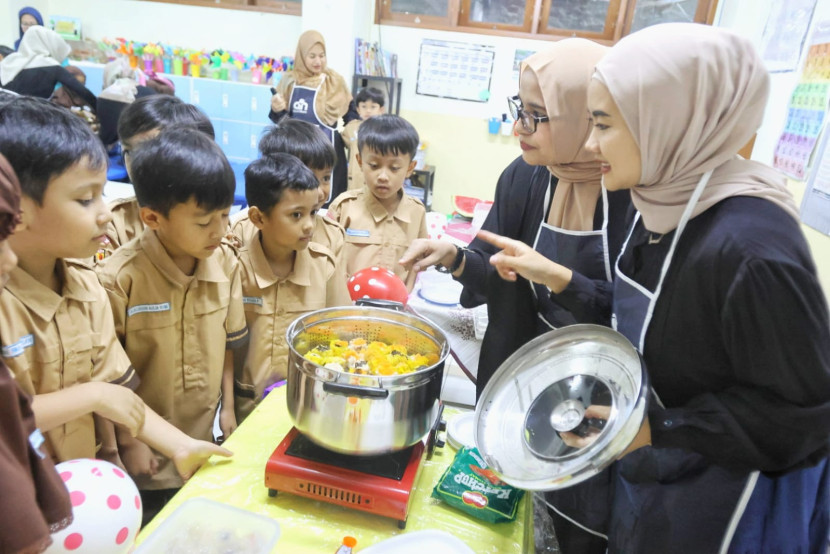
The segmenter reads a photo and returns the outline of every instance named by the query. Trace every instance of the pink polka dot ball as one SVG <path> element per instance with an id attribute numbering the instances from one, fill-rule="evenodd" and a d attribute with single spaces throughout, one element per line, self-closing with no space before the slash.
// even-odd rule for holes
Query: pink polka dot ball
<path id="1" fill-rule="evenodd" d="M 69 491 L 73 512 L 73 523 L 64 529 L 52 535 L 53 542 L 46 552 L 51 554 L 56 553 L 90 554 L 95 553 L 122 554 L 130 551 L 140 528 L 142 516 L 141 500 L 136 485 L 126 472 L 106 461 L 91 459 L 77 459 L 58 464 L 56 468 Z"/>

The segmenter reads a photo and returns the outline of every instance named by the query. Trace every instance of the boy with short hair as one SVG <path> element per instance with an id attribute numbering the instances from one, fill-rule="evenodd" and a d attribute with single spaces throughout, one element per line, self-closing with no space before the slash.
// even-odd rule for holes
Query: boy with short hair
<path id="1" fill-rule="evenodd" d="M 45 433 L 45 447 L 55 462 L 100 456 L 120 464 L 112 437 L 112 423 L 173 459 L 179 474 L 186 479 L 212 454 L 229 455 L 227 450 L 186 436 L 158 416 L 131 391 L 139 385 L 139 378 L 116 337 L 108 297 L 90 267 L 67 259 L 91 257 L 104 238 L 104 230 L 110 216 L 101 194 L 106 178 L 106 156 L 103 146 L 85 123 L 67 111 L 42 99 L 19 97 L 0 106 L 0 148 L 19 177 L 23 194 L 21 222 L 8 242 L 19 258 L 18 268 L 12 270 L 4 294 L 0 295 L 0 352 L 23 390 L 34 397 L 33 408 L 39 428 Z M 100 451 L 96 441 L 96 427 L 103 433 Z"/>
<path id="2" fill-rule="evenodd" d="M 313 240 L 318 243 L 329 248 L 339 260 L 345 240 L 345 232 L 339 224 L 323 215 L 322 206 L 330 200 L 332 171 L 336 161 L 335 151 L 330 141 L 318 126 L 294 118 L 284 118 L 281 122 L 265 131 L 259 143 L 259 151 L 264 156 L 271 156 L 278 153 L 284 153 L 296 157 L 312 171 L 319 183 L 318 200 L 315 208 L 316 212 Z M 243 242 L 250 239 L 256 228 L 249 224 L 235 223 L 233 230 Z M 237 221 L 245 221 L 244 216 Z"/>
<path id="3" fill-rule="evenodd" d="M 358 129 L 361 123 L 371 117 L 384 114 L 385 95 L 381 90 L 374 87 L 363 87 L 357 94 L 354 101 L 360 118 L 350 121 L 345 127 L 341 134 L 348 152 L 348 190 L 356 190 L 362 188 L 365 184 L 362 170 L 356 160 L 358 152 Z"/>
<path id="4" fill-rule="evenodd" d="M 225 438 L 236 428 L 233 405 L 233 351 L 245 345 L 248 336 L 242 306 L 240 278 L 236 253 L 223 243 L 235 186 L 234 174 L 222 151 L 207 135 L 190 127 L 165 129 L 159 135 L 142 143 L 131 155 L 131 171 L 145 229 L 140 236 L 125 244 L 97 267 L 100 281 L 108 291 L 115 319 L 115 330 L 143 381 L 137 391 L 144 401 L 187 435 L 205 440 L 212 439 L 213 424 L 220 398 L 219 423 Z M 164 503 L 182 483 L 163 459 L 156 474 L 136 479 L 147 503 Z"/>
<path id="5" fill-rule="evenodd" d="M 168 95 L 156 94 L 139 98 L 124 108 L 119 117 L 117 130 L 128 175 L 130 175 L 129 155 L 142 142 L 154 137 L 163 129 L 169 127 L 191 126 L 201 131 L 211 138 L 215 138 L 214 128 L 208 116 L 197 106 L 186 103 L 177 97 Z M 139 206 L 134 196 L 114 200 L 108 204 L 113 215 L 112 220 L 108 225 L 106 234 L 109 241 L 96 254 L 96 260 L 100 260 L 111 255 L 114 250 L 143 232 L 144 226 L 139 215 Z"/>
<path id="6" fill-rule="evenodd" d="M 246 197 L 249 206 L 248 222 L 256 231 L 240 254 L 244 308 L 251 339 L 242 371 L 235 384 L 236 397 L 235 403 L 237 419 L 241 421 L 252 411 L 268 386 L 285 378 L 288 361 L 288 346 L 285 341 L 285 333 L 291 322 L 305 313 L 322 308 L 351 304 L 342 265 L 329 249 L 312 241 L 318 200 L 318 182 L 311 170 L 294 156 L 280 153 L 254 160 L 245 171 Z"/>
<path id="7" fill-rule="evenodd" d="M 408 272 L 397 262 L 414 239 L 427 237 L 426 212 L 422 202 L 405 194 L 403 190 L 404 181 L 412 174 L 415 166 L 414 156 L 419 145 L 419 137 L 413 126 L 403 118 L 393 115 L 381 115 L 365 120 L 361 126 L 358 142 L 359 150 L 357 161 L 364 173 L 366 188 L 343 192 L 329 207 L 328 216 L 338 221 L 346 230 L 346 244 L 344 248 L 346 271 L 349 276 L 366 267 L 377 266 L 389 269 L 404 280 L 410 291 L 417 273 Z"/>

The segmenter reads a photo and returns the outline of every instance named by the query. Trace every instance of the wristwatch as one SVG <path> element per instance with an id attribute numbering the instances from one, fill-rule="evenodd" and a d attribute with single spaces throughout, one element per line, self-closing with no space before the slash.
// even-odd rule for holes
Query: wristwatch
<path id="1" fill-rule="evenodd" d="M 438 272 L 451 274 L 458 270 L 462 263 L 464 259 L 465 253 L 467 249 L 456 246 L 456 255 L 452 263 L 449 267 L 446 267 L 441 264 L 437 264 L 435 267 Z"/>

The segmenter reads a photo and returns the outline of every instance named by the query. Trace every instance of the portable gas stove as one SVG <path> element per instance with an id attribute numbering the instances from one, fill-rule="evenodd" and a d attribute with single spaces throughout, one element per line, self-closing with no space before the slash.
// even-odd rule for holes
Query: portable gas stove
<path id="1" fill-rule="evenodd" d="M 445 441 L 437 437 L 438 431 L 445 431 L 445 423 L 440 413 L 427 438 L 427 445 L 420 441 L 402 451 L 376 456 L 360 456 L 337 453 L 321 447 L 293 427 L 284 438 L 267 461 L 265 472 L 265 485 L 269 490 L 269 496 L 274 497 L 281 491 L 383 516 L 398 520 L 398 528 L 404 529 L 414 487 L 419 476 L 425 452 L 427 459 L 431 458 L 434 447 L 443 447 Z"/>

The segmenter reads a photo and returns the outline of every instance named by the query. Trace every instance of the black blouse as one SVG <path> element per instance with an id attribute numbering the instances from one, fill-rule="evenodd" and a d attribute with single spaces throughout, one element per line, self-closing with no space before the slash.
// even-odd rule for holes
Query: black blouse
<path id="1" fill-rule="evenodd" d="M 477 376 L 477 398 L 500 364 L 519 348 L 539 334 L 539 329 L 534 297 L 529 282 L 520 276 L 515 282 L 504 281 L 488 260 L 499 249 L 475 238 L 469 246 L 470 250 L 466 255 L 464 272 L 457 280 L 465 286 L 460 301 L 465 308 L 487 303 L 489 323 L 482 343 Z M 528 165 L 520 155 L 502 173 L 497 184 L 494 204 L 481 228 L 533 246 L 540 224 L 546 217 L 557 182 L 546 167 Z M 609 215 L 608 234 L 610 257 L 614 263 L 624 240 L 630 204 L 630 194 L 627 190 L 609 193 Z M 552 295 L 552 299 L 572 311 L 574 307 L 580 311 L 575 314 L 579 321 L 609 325 L 610 321 L 610 309 L 597 312 L 579 305 L 583 289 L 567 290 L 557 295 Z M 610 283 L 582 278 L 581 285 L 589 287 L 591 293 L 586 297 L 597 304 L 610 305 L 610 299 L 600 303 L 594 300 L 596 290 L 601 290 L 604 297 L 610 298 Z M 603 222 L 602 198 L 600 196 L 594 216 L 594 229 L 601 229 Z"/>
<path id="2" fill-rule="evenodd" d="M 62 66 L 49 66 L 23 69 L 9 82 L 3 85 L 4 88 L 22 95 L 32 96 L 49 99 L 54 91 L 56 84 L 61 84 L 80 96 L 90 107 L 95 108 L 97 103 L 96 96 L 78 81 L 76 77 Z"/>
<path id="3" fill-rule="evenodd" d="M 712 462 L 728 468 L 777 472 L 808 465 L 827 456 L 830 433 L 830 327 L 827 303 L 816 276 L 814 263 L 798 222 L 774 204 L 760 198 L 734 197 L 723 201 L 691 220 L 682 234 L 646 335 L 644 358 L 653 387 L 666 409 L 653 404 L 649 414 L 654 447 L 679 447 L 698 452 Z M 650 290 L 655 290 L 663 261 L 674 234 L 667 234 L 656 244 L 648 244 L 648 233 L 640 221 L 619 264 L 622 272 Z"/>

